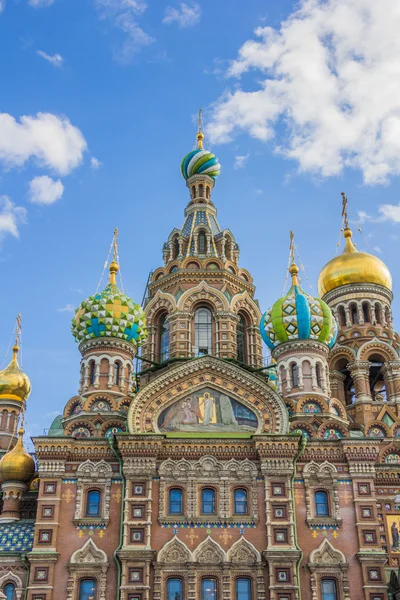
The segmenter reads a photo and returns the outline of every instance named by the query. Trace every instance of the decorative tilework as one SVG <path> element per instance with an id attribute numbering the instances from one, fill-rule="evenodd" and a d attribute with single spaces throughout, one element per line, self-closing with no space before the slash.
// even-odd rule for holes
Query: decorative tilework
<path id="1" fill-rule="evenodd" d="M 29 521 L 21 520 L 16 523 L 0 524 L 0 553 L 13 551 L 22 552 L 30 551 L 33 547 L 34 535 L 34 521 Z"/>
<path id="2" fill-rule="evenodd" d="M 181 523 L 178 522 L 174 523 L 164 523 L 160 526 L 163 528 L 181 529 L 185 528 L 192 529 L 198 528 L 207 529 L 238 529 L 242 530 L 256 527 L 256 523 L 228 523 L 214 523 L 210 522 L 204 523 Z"/>

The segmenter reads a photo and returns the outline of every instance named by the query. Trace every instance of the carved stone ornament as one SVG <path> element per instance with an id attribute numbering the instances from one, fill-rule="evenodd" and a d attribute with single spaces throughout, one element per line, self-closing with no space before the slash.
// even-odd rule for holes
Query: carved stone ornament
<path id="1" fill-rule="evenodd" d="M 227 561 L 235 564 L 248 565 L 255 565 L 261 563 L 261 558 L 260 554 L 254 546 L 247 540 L 243 537 L 235 542 L 229 550 L 227 554 Z"/>
<path id="2" fill-rule="evenodd" d="M 98 592 L 98 600 L 106 600 L 106 588 L 107 580 L 106 576 L 109 565 L 106 553 L 102 550 L 98 548 L 90 537 L 83 546 L 72 554 L 68 565 L 69 577 L 67 587 L 67 596 L 66 600 L 74 600 L 78 591 L 79 581 L 83 578 L 93 578 L 96 580 Z"/>
<path id="3" fill-rule="evenodd" d="M 348 564 L 344 555 L 340 550 L 335 549 L 331 543 L 325 538 L 321 543 L 319 547 L 311 552 L 308 565 L 311 572 L 311 580 L 312 600 L 319 600 L 319 593 L 321 578 L 331 575 L 337 579 L 339 595 L 338 600 L 350 600 L 350 596 L 348 576 Z"/>
<path id="4" fill-rule="evenodd" d="M 208 537 L 197 547 L 193 554 L 195 562 L 213 565 L 217 565 L 226 561 L 226 555 L 224 551 L 221 546 L 210 537 Z"/>
<path id="5" fill-rule="evenodd" d="M 77 483 L 76 503 L 75 512 L 75 521 L 84 517 L 84 497 L 85 491 L 94 485 L 98 486 L 104 493 L 102 520 L 109 520 L 110 495 L 111 487 L 112 470 L 110 464 L 103 460 L 96 462 L 88 460 L 79 465 L 76 473 L 78 478 Z"/>
<path id="6" fill-rule="evenodd" d="M 158 555 L 158 562 L 161 563 L 175 563 L 173 564 L 185 563 L 193 560 L 192 554 L 188 547 L 180 540 L 175 536 L 173 539 L 166 543 L 160 551 Z"/>

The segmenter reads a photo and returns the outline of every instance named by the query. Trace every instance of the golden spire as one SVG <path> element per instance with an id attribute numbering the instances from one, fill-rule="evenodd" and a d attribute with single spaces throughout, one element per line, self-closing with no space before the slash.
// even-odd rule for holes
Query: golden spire
<path id="1" fill-rule="evenodd" d="M 352 231 L 349 227 L 347 208 L 348 200 L 344 192 L 341 193 L 342 199 L 342 217 L 344 221 L 344 235 L 346 242 L 345 248 L 343 252 L 346 253 L 353 253 L 357 251 L 352 241 Z"/>
<path id="2" fill-rule="evenodd" d="M 20 350 L 19 343 L 21 332 L 21 313 L 19 313 L 16 318 L 16 329 L 15 342 L 12 348 L 13 353 L 13 357 L 12 358 L 11 363 L 18 366 L 18 362 L 17 358 L 19 350 Z"/>
<path id="3" fill-rule="evenodd" d="M 203 146 L 204 134 L 202 130 L 203 126 L 202 117 L 202 109 L 199 109 L 198 119 L 198 123 L 197 142 L 197 148 L 199 149 L 203 149 Z"/>
<path id="4" fill-rule="evenodd" d="M 110 274 L 109 277 L 109 283 L 116 286 L 116 275 L 119 269 L 118 260 L 118 228 L 115 228 L 114 232 L 113 245 L 113 258 L 110 264 L 109 269 Z"/>
<path id="5" fill-rule="evenodd" d="M 28 377 L 20 368 L 18 361 L 19 344 L 21 335 L 21 313 L 16 317 L 15 342 L 12 349 L 13 353 L 12 359 L 7 367 L 0 371 L 0 398 L 16 400 L 23 402 L 27 399 L 30 393 L 31 387 L 30 381 Z"/>
<path id="6" fill-rule="evenodd" d="M 299 270 L 295 262 L 294 249 L 294 235 L 292 230 L 290 230 L 290 261 L 291 263 L 289 269 L 289 273 L 291 274 L 292 278 L 292 286 L 297 286 L 299 285 L 298 281 L 298 277 L 297 277 Z"/>

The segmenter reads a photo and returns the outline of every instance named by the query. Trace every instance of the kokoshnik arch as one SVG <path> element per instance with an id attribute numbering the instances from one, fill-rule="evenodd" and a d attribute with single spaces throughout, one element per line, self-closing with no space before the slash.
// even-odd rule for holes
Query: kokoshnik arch
<path id="1" fill-rule="evenodd" d="M 15 435 L 30 391 L 30 381 L 18 365 L 18 342 L 9 366 L 0 373 L 1 514 L 0 519 L 0 598 L 13 600 L 387 600 L 400 594 L 397 576 L 400 557 L 400 340 L 392 325 L 392 284 L 389 269 L 376 257 L 356 250 L 347 220 L 347 198 L 343 198 L 345 249 L 322 268 L 318 284 L 320 297 L 312 297 L 301 288 L 293 251 L 289 270 L 293 285 L 262 315 L 251 274 L 239 264 L 240 248 L 231 230 L 220 227 L 212 197 L 220 168 L 217 157 L 203 147 L 204 136 L 200 124 L 194 149 L 185 156 L 180 167 L 190 195 L 181 228 L 174 228 L 162 248 L 163 264 L 151 274 L 143 308 L 131 300 L 117 285 L 118 266 L 116 240 L 107 287 L 83 301 L 72 319 L 72 332 L 81 353 L 78 391 L 51 425 L 48 434 L 34 439 L 36 462 L 23 447 L 23 428 Z M 262 338 L 272 355 L 269 365 L 263 361 Z M 138 374 L 134 366 L 139 347 L 141 351 Z"/>

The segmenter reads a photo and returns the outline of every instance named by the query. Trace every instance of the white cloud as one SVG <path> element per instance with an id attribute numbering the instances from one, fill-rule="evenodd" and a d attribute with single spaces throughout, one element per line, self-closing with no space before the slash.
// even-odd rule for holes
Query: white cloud
<path id="1" fill-rule="evenodd" d="M 54 66 L 60 68 L 62 65 L 64 61 L 63 57 L 59 54 L 57 53 L 53 55 L 50 55 L 45 52 L 41 50 L 37 50 L 37 54 Z"/>
<path id="2" fill-rule="evenodd" d="M 96 157 L 92 156 L 90 159 L 90 165 L 93 170 L 97 170 L 101 167 L 103 163 L 98 159 Z"/>
<path id="3" fill-rule="evenodd" d="M 374 246 L 373 249 L 376 253 L 382 253 L 382 249 L 378 246 Z"/>
<path id="4" fill-rule="evenodd" d="M 65 306 L 56 310 L 59 312 L 74 312 L 75 308 L 74 305 L 70 304 L 68 304 Z"/>
<path id="5" fill-rule="evenodd" d="M 41 176 L 37 176 L 30 182 L 29 186 L 30 202 L 37 204 L 48 205 L 52 204 L 62 196 L 64 190 L 64 186 L 60 180 L 54 180 L 46 175 Z"/>
<path id="6" fill-rule="evenodd" d="M 53 4 L 54 0 L 29 0 L 28 3 L 31 6 L 35 8 L 39 8 L 49 6 L 52 4 Z"/>
<path id="7" fill-rule="evenodd" d="M 0 113 L 0 159 L 8 167 L 22 166 L 31 158 L 36 159 L 40 166 L 49 168 L 62 175 L 66 175 L 81 164 L 87 145 L 85 138 L 79 129 L 71 124 L 67 117 L 61 117 L 48 113 L 39 113 L 35 116 L 22 116 L 19 123 L 9 113 Z"/>
<path id="8" fill-rule="evenodd" d="M 235 156 L 234 168 L 237 169 L 239 169 L 244 168 L 249 157 L 249 154 L 245 154 L 247 155 L 241 155 Z"/>
<path id="9" fill-rule="evenodd" d="M 5 0 L 0 0 L 0 13 L 4 10 L 5 6 Z"/>
<path id="10" fill-rule="evenodd" d="M 130 63 L 136 55 L 145 47 L 155 42 L 155 39 L 144 31 L 138 24 L 137 19 L 147 8 L 146 2 L 139 0 L 96 0 L 96 6 L 99 10 L 100 18 L 109 20 L 114 26 L 122 31 L 126 34 L 123 44 L 115 53 L 115 59 L 124 64 Z"/>
<path id="11" fill-rule="evenodd" d="M 9 234 L 16 238 L 19 237 L 19 232 L 18 228 L 19 224 L 24 224 L 26 221 L 27 212 L 24 207 L 16 206 L 7 195 L 0 195 L 0 241 L 5 235 Z"/>
<path id="12" fill-rule="evenodd" d="M 378 210 L 381 216 L 381 220 L 386 220 L 391 221 L 394 223 L 400 223 L 400 204 L 396 205 L 387 204 L 379 206 Z"/>
<path id="13" fill-rule="evenodd" d="M 163 23 L 168 25 L 176 22 L 180 28 L 187 28 L 195 25 L 199 23 L 201 18 L 201 6 L 194 1 L 191 5 L 181 2 L 179 8 L 176 8 L 169 6 L 166 8 L 165 15 L 163 19 Z"/>
<path id="14" fill-rule="evenodd" d="M 366 184 L 386 183 L 390 177 L 400 173 L 400 16 L 398 0 L 385 0 L 384 6 L 375 0 L 301 0 L 300 7 L 281 23 L 280 28 L 260 27 L 255 31 L 256 39 L 249 40 L 240 48 L 237 59 L 232 61 L 227 76 L 239 78 L 247 72 L 246 83 L 226 91 L 213 107 L 213 115 L 207 131 L 213 142 L 229 142 L 239 130 L 244 130 L 251 136 L 264 142 L 275 138 L 275 151 L 298 162 L 300 171 L 311 172 L 324 176 L 339 175 L 346 166 L 361 170 Z"/>

